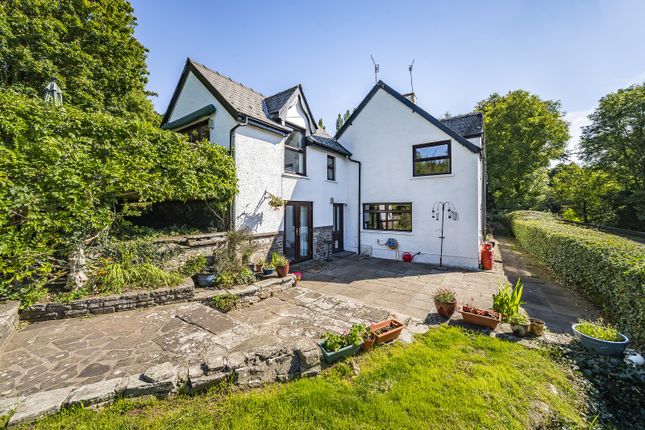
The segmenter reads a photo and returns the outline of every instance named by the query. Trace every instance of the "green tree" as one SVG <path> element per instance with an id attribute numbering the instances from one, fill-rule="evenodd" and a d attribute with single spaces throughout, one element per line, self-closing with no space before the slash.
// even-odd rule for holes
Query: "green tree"
<path id="1" fill-rule="evenodd" d="M 478 103 L 476 109 L 484 113 L 484 125 L 486 140 L 486 152 L 490 202 L 493 207 L 513 209 L 536 206 L 544 197 L 547 190 L 547 171 L 550 161 L 560 159 L 564 154 L 565 145 L 569 138 L 568 124 L 563 118 L 560 102 L 541 99 L 536 95 L 523 90 L 516 90 L 503 95 L 494 93 L 489 98 Z"/>
<path id="2" fill-rule="evenodd" d="M 576 164 L 575 163 L 556 166 L 557 173 L 552 177 L 552 191 L 554 200 L 564 209 L 562 216 L 566 219 L 588 223 L 604 224 L 609 223 L 615 218 L 615 214 L 610 204 L 610 196 L 620 190 L 620 186 L 606 172 L 588 167 L 581 167 Z"/>
<path id="3" fill-rule="evenodd" d="M 591 125 L 584 127 L 580 144 L 580 155 L 584 161 L 611 174 L 614 180 L 621 184 L 624 189 L 622 197 L 617 203 L 620 220 L 619 225 L 641 229 L 645 218 L 645 83 L 618 90 L 600 99 L 598 108 L 590 115 Z"/>
<path id="4" fill-rule="evenodd" d="M 322 118 L 320 118 L 318 122 L 318 127 L 323 129 L 324 130 L 325 128 L 324 123 Z"/>
<path id="5" fill-rule="evenodd" d="M 351 115 L 349 110 L 346 110 L 346 112 L 343 117 L 343 124 L 349 119 Z"/>
<path id="6" fill-rule="evenodd" d="M 203 141 L 190 143 L 185 135 L 159 129 L 156 125 L 136 120 L 123 119 L 102 113 L 86 113 L 69 106 L 60 107 L 10 90 L 0 90 L 0 299 L 8 297 L 20 299 L 26 304 L 39 298 L 44 292 L 42 286 L 64 267 L 70 254 L 100 238 L 105 238 L 116 221 L 143 205 L 169 200 L 181 201 L 200 199 L 221 206 L 228 204 L 236 193 L 237 185 L 234 163 L 223 147 Z"/>
<path id="7" fill-rule="evenodd" d="M 338 132 L 342 127 L 344 123 L 342 115 L 339 113 L 336 120 L 336 132 Z"/>
<path id="8" fill-rule="evenodd" d="M 11 86 L 18 90 L 39 96 L 51 79 L 56 79 L 63 91 L 65 103 L 90 111 L 101 111 L 121 116 L 135 117 L 152 122 L 158 120 L 145 89 L 148 73 L 146 62 L 147 49 L 134 38 L 135 19 L 132 6 L 124 0 L 8 0 L 0 3 L 0 86 Z"/>

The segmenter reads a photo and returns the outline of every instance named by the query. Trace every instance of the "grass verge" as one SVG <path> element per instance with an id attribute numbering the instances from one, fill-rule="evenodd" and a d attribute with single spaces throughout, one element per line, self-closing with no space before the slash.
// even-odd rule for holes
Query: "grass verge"
<path id="1" fill-rule="evenodd" d="M 453 327 L 441 327 L 418 337 L 413 345 L 401 345 L 379 348 L 356 359 L 362 371 L 355 378 L 348 363 L 338 364 L 318 378 L 298 380 L 287 384 L 274 384 L 257 390 L 229 392 L 225 387 L 195 397 L 181 396 L 165 400 L 122 400 L 99 411 L 75 408 L 41 420 L 28 428 L 41 429 L 345 429 L 445 429 L 505 429 L 548 428 L 555 423 L 573 428 L 585 425 L 581 414 L 582 396 L 577 392 L 566 371 L 550 360 L 545 353 L 484 335 Z"/>

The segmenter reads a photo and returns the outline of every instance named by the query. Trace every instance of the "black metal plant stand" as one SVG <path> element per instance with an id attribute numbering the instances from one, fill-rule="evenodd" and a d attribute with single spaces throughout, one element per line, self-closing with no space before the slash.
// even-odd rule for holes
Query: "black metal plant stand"
<path id="1" fill-rule="evenodd" d="M 459 216 L 453 203 L 449 201 L 437 201 L 433 204 L 432 213 L 432 219 L 439 221 L 439 215 L 441 219 L 441 233 L 439 237 L 440 241 L 440 262 L 439 267 L 442 267 L 443 249 L 443 243 L 445 238 L 444 231 L 445 213 L 448 212 L 448 218 L 454 221 L 458 220 Z"/>

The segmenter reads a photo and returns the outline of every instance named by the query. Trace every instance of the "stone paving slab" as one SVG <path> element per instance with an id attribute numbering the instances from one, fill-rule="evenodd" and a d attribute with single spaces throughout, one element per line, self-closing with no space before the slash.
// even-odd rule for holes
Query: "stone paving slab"
<path id="1" fill-rule="evenodd" d="M 69 387 L 100 383 L 91 392 L 100 399 L 102 389 L 110 391 L 110 383 L 104 386 L 100 382 L 127 378 L 136 378 L 152 366 L 165 363 L 188 368 L 205 362 L 207 358 L 212 362 L 236 352 L 246 355 L 269 348 L 285 348 L 301 339 L 318 339 L 323 332 L 330 330 L 341 332 L 355 322 L 372 322 L 387 318 L 390 312 L 298 287 L 288 289 L 255 305 L 223 314 L 200 303 L 177 304 L 96 316 L 90 318 L 57 320 L 30 324 L 15 333 L 7 343 L 0 354 L 0 400 Z M 85 398 L 86 393 L 80 392 L 70 401 L 90 403 L 95 400 Z M 134 380 L 130 385 L 133 392 L 138 389 Z"/>

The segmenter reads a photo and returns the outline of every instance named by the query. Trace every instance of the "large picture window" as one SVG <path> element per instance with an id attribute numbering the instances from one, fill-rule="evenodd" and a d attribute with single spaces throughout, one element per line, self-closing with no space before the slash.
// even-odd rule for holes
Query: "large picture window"
<path id="1" fill-rule="evenodd" d="M 299 175 L 306 175 L 306 163 L 305 140 L 304 134 L 297 131 L 290 134 L 285 143 L 285 157 L 284 166 L 285 172 L 298 174 Z"/>
<path id="2" fill-rule="evenodd" d="M 199 122 L 192 125 L 183 129 L 179 130 L 179 132 L 188 135 L 190 142 L 195 142 L 199 141 L 204 140 L 210 141 L 210 127 L 208 123 L 208 119 L 203 121 Z"/>
<path id="3" fill-rule="evenodd" d="M 413 146 L 413 176 L 425 176 L 447 174 L 451 174 L 451 145 L 450 140 L 418 145 Z"/>
<path id="4" fill-rule="evenodd" d="M 378 230 L 401 231 L 412 232 L 412 203 L 369 203 L 363 205 L 363 228 L 366 230 Z"/>

